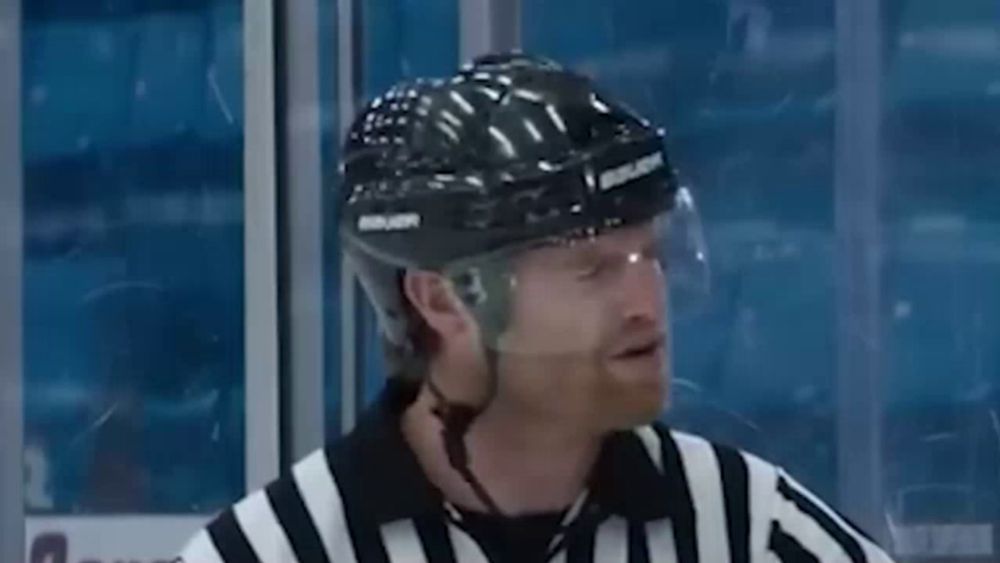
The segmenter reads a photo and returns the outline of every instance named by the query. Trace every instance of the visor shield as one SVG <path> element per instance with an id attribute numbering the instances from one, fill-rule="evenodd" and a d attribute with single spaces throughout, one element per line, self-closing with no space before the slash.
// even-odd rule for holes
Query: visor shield
<path id="1" fill-rule="evenodd" d="M 689 190 L 678 189 L 672 209 L 644 222 L 569 233 L 453 262 L 442 271 L 471 313 L 480 330 L 484 345 L 501 353 L 521 355 L 642 354 L 665 344 L 672 315 L 688 315 L 703 301 L 709 290 L 708 253 L 696 206 Z"/>

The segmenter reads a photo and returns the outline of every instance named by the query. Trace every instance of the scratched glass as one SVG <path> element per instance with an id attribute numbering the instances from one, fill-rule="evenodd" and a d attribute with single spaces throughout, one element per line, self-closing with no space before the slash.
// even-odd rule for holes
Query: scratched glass
<path id="1" fill-rule="evenodd" d="M 24 184 L 24 294 L 25 505 L 28 515 L 28 552 L 41 559 L 65 546 L 71 558 L 107 551 L 73 542 L 157 542 L 164 533 L 179 542 L 191 531 L 151 527 L 135 538 L 115 527 L 106 534 L 74 534 L 71 524 L 95 515 L 146 514 L 208 514 L 234 501 L 244 492 L 243 289 L 243 52 L 241 3 L 237 0 L 193 2 L 74 2 L 41 0 L 23 3 L 22 79 Z"/>
<path id="2" fill-rule="evenodd" d="M 1000 127 L 1000 50 L 1000 10 L 995 2 L 980 0 L 947 4 L 917 0 L 883 1 L 885 60 L 881 93 L 884 177 L 883 364 L 885 368 L 882 455 L 884 507 L 901 560 L 995 561 L 1000 553 L 1000 348 L 1000 187 Z"/>

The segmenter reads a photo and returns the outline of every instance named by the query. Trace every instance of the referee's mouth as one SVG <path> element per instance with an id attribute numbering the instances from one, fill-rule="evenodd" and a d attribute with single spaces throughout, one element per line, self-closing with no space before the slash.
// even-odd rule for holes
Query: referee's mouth
<path id="1" fill-rule="evenodd" d="M 663 349 L 664 339 L 664 335 L 658 334 L 633 341 L 621 347 L 611 355 L 611 359 L 616 360 L 634 360 L 650 358 L 657 354 Z"/>

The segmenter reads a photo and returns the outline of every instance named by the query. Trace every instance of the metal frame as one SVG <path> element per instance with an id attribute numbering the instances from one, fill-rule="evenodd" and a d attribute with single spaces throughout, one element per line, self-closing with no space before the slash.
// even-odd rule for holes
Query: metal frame
<path id="1" fill-rule="evenodd" d="M 460 64 L 470 61 L 480 55 L 491 52 L 514 51 L 520 49 L 522 44 L 522 17 L 521 0 L 457 0 L 459 4 L 460 18 Z"/>
<path id="2" fill-rule="evenodd" d="M 279 113 L 283 114 L 279 151 L 279 172 L 281 183 L 281 245 L 284 312 L 282 326 L 282 375 L 284 379 L 283 422 L 287 425 L 283 437 L 282 449 L 287 458 L 283 463 L 303 457 L 323 444 L 324 438 L 324 248 L 324 229 L 322 177 L 321 123 L 319 76 L 318 4 L 314 1 L 280 3 L 279 56 Z"/>
<path id="3" fill-rule="evenodd" d="M 256 490 L 279 475 L 279 364 L 277 231 L 274 15 L 272 2 L 264 0 L 245 0 L 243 4 L 244 16 L 244 70 L 245 124 L 244 160 L 245 228 L 245 319 L 246 431 L 245 472 L 247 490 Z"/>
<path id="4" fill-rule="evenodd" d="M 341 432 L 346 434 L 354 427 L 357 417 L 360 383 L 363 376 L 359 369 L 358 354 L 358 332 L 356 322 L 356 313 L 359 303 L 357 298 L 358 290 L 355 273 L 348 262 L 342 259 L 340 271 L 340 299 L 341 313 L 340 332 L 341 346 L 340 383 Z M 337 0 L 338 66 L 338 104 L 340 132 L 342 139 L 353 119 L 359 87 L 356 53 L 355 16 L 361 14 L 354 0 Z"/>
<path id="5" fill-rule="evenodd" d="M 882 189 L 881 108 L 882 57 L 880 3 L 869 0 L 836 0 L 836 23 L 838 109 L 836 115 L 836 148 L 835 197 L 837 308 L 837 413 L 839 503 L 844 512 L 883 542 L 888 539 L 886 523 L 881 511 L 882 493 L 882 375 L 884 371 L 880 317 L 880 294 L 883 248 L 879 215 Z"/>
<path id="6" fill-rule="evenodd" d="M 0 131 L 0 433 L 3 445 L 0 449 L 0 561 L 24 561 L 26 556 L 24 544 L 23 443 L 22 285 L 23 261 L 23 219 L 20 87 L 21 83 L 20 46 L 22 24 L 19 0 L 0 1 L 0 76 L 6 77 L 0 84 L 0 122 L 5 124 Z"/>

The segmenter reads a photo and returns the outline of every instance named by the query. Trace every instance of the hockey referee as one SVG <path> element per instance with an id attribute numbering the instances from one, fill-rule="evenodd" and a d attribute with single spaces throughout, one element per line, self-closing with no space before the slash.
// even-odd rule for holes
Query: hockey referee
<path id="1" fill-rule="evenodd" d="M 351 434 L 297 463 L 288 475 L 227 509 L 191 540 L 180 557 L 187 563 L 543 563 L 888 562 L 888 556 L 864 533 L 776 467 L 749 454 L 677 432 L 655 421 L 666 405 L 670 358 L 669 319 L 704 283 L 707 255 L 691 193 L 678 185 L 659 129 L 596 90 L 588 79 L 541 58 L 503 54 L 480 58 L 450 79 L 400 84 L 369 104 L 354 121 L 344 147 L 340 203 L 341 242 L 379 316 L 390 372 L 386 389 Z"/>

